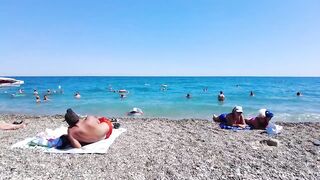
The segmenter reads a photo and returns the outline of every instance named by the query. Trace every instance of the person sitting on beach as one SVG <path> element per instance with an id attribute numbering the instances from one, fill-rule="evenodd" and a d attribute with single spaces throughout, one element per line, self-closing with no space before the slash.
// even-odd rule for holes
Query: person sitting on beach
<path id="1" fill-rule="evenodd" d="M 14 130 L 26 127 L 26 124 L 23 123 L 23 121 L 17 122 L 16 121 L 11 124 L 0 121 L 0 129 L 3 130 Z"/>
<path id="2" fill-rule="evenodd" d="M 272 118 L 274 116 L 272 112 L 266 109 L 260 109 L 257 117 L 249 118 L 250 119 L 245 119 L 246 124 L 247 124 L 253 128 L 251 129 L 260 129 L 264 130 L 268 126 L 269 122 Z"/>
<path id="3" fill-rule="evenodd" d="M 220 91 L 220 94 L 218 96 L 218 101 L 224 101 L 225 99 L 225 94 L 224 96 L 223 91 Z"/>
<path id="4" fill-rule="evenodd" d="M 75 148 L 80 148 L 84 145 L 96 142 L 105 139 L 109 138 L 112 133 L 113 128 L 117 128 L 121 125 L 118 123 L 111 124 L 113 123 L 108 119 L 104 117 L 99 118 L 95 116 L 88 116 L 84 119 L 82 120 L 81 121 L 79 117 L 70 107 L 65 115 L 65 121 L 69 124 L 67 137 L 70 142 L 71 146 Z"/>
<path id="5" fill-rule="evenodd" d="M 243 110 L 241 106 L 235 106 L 232 111 L 231 113 L 227 114 L 226 113 L 222 114 L 219 116 L 213 115 L 213 121 L 218 122 L 224 123 L 225 124 L 229 126 L 239 127 L 244 128 L 246 127 L 244 118 L 242 114 L 243 112 Z"/>
<path id="6" fill-rule="evenodd" d="M 76 99 L 80 99 L 81 97 L 80 93 L 78 92 L 76 92 L 74 96 Z"/>

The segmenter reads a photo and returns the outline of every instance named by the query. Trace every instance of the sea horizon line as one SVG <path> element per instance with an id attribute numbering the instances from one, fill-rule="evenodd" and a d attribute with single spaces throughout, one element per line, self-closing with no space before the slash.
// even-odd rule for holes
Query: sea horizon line
<path id="1" fill-rule="evenodd" d="M 14 77 L 12 78 L 19 77 L 135 77 L 140 78 L 149 77 L 160 78 L 167 77 L 171 77 L 176 78 L 174 77 L 190 78 L 194 78 L 192 77 L 199 78 L 206 78 L 211 77 L 216 78 L 214 77 L 221 78 L 249 78 L 247 77 L 254 78 L 320 78 L 320 76 L 304 76 L 288 75 L 284 76 L 272 75 L 0 75 L 0 77 Z"/>

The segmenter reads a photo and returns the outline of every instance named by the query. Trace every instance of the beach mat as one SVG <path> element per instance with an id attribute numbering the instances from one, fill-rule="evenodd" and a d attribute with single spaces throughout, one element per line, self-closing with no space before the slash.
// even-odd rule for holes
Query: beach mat
<path id="1" fill-rule="evenodd" d="M 107 153 L 108 148 L 110 147 L 117 137 L 119 137 L 122 133 L 126 131 L 126 129 L 122 128 L 118 128 L 120 129 L 113 129 L 111 136 L 107 139 L 101 140 L 97 142 L 89 144 L 80 148 L 75 148 L 61 149 L 51 148 L 40 146 L 31 146 L 30 143 L 32 140 L 36 139 L 36 137 L 28 138 L 22 141 L 16 143 L 11 146 L 11 148 L 23 148 L 34 149 L 38 149 L 42 150 L 47 153 L 67 153 L 71 154 L 80 153 L 84 154 L 85 153 L 101 153 L 99 154 Z M 58 129 L 51 131 L 56 134 L 54 135 L 56 136 L 60 136 L 67 133 L 67 128 L 56 128 Z"/>
<path id="2" fill-rule="evenodd" d="M 252 130 L 252 127 L 248 126 L 247 126 L 244 128 L 243 128 L 232 126 L 227 125 L 223 123 L 220 123 L 219 125 L 221 129 L 231 130 L 235 131 L 240 130 Z"/>

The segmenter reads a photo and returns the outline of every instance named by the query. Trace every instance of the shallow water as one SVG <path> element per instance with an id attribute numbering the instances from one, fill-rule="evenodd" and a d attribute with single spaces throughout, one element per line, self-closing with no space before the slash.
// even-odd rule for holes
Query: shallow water
<path id="1" fill-rule="evenodd" d="M 295 122 L 306 121 L 320 121 L 320 78 L 316 77 L 207 77 L 13 77 L 26 82 L 21 88 L 25 90 L 25 96 L 13 97 L 10 95 L 18 92 L 19 88 L 0 88 L 0 113 L 39 114 L 64 114 L 66 109 L 70 107 L 80 114 L 93 114 L 109 116 L 125 116 L 128 111 L 134 107 L 140 107 L 144 112 L 144 116 L 149 117 L 165 117 L 178 119 L 183 118 L 202 118 L 209 119 L 213 113 L 218 114 L 231 111 L 234 105 L 239 105 L 243 106 L 245 116 L 252 116 L 256 114 L 260 108 L 266 108 L 271 110 L 275 115 L 274 120 Z M 59 84 L 63 90 L 63 94 L 57 93 L 53 93 L 49 95 L 50 101 L 37 104 L 33 93 L 33 89 L 37 89 L 42 100 L 47 89 L 58 91 Z M 129 91 L 126 98 L 121 99 L 118 93 L 110 92 L 110 88 L 117 90 L 121 89 L 125 89 Z M 217 101 L 217 96 L 219 91 L 223 91 L 226 97 L 225 102 L 221 103 Z M 80 99 L 76 99 L 72 96 L 78 91 L 82 94 Z M 161 84 L 167 84 L 167 90 L 161 90 Z M 299 91 L 302 92 L 303 96 L 297 97 L 295 93 Z M 188 92 L 193 97 L 189 99 L 185 97 Z M 254 91 L 255 97 L 249 96 L 250 91 Z M 209 90 L 204 91 L 205 87 Z"/>

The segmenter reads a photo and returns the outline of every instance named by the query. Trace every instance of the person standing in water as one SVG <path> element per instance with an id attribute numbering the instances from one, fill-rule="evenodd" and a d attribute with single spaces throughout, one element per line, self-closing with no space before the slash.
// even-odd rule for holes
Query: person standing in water
<path id="1" fill-rule="evenodd" d="M 76 92 L 74 96 L 76 99 L 80 99 L 81 97 L 80 93 L 78 92 Z"/>
<path id="2" fill-rule="evenodd" d="M 36 95 L 36 103 L 40 103 L 41 101 L 40 96 L 38 95 Z"/>
<path id="3" fill-rule="evenodd" d="M 223 92 L 224 91 L 220 91 L 220 94 L 218 96 L 218 101 L 222 102 L 223 101 L 225 100 L 225 96 Z"/>

